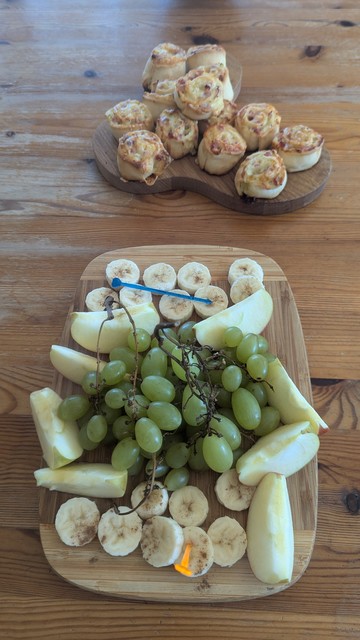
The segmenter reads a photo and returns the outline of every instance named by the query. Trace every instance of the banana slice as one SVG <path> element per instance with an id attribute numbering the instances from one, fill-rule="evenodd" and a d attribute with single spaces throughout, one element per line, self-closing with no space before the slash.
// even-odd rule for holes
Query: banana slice
<path id="1" fill-rule="evenodd" d="M 208 501 L 205 495 L 197 486 L 188 485 L 174 491 L 171 495 L 169 501 L 169 511 L 174 520 L 183 526 L 200 526 L 205 520 L 209 511 L 209 506 Z"/>
<path id="2" fill-rule="evenodd" d="M 177 277 L 178 281 L 178 286 L 192 295 L 194 295 L 196 290 L 201 287 L 210 285 L 211 281 L 211 274 L 207 266 L 198 262 L 188 262 L 179 269 Z"/>
<path id="3" fill-rule="evenodd" d="M 131 506 L 136 509 L 137 514 L 143 519 L 147 519 L 155 516 L 162 515 L 167 509 L 169 499 L 167 490 L 162 483 L 156 482 L 151 492 L 144 502 L 139 506 L 138 506 L 144 498 L 147 485 L 145 481 L 135 487 L 131 495 Z"/>
<path id="4" fill-rule="evenodd" d="M 252 275 L 245 275 L 239 277 L 232 285 L 230 291 L 230 298 L 234 304 L 243 300 L 260 289 L 264 287 L 263 283 L 256 277 Z"/>
<path id="5" fill-rule="evenodd" d="M 112 280 L 116 277 L 126 282 L 131 283 L 138 283 L 140 278 L 140 270 L 136 263 L 130 260 L 126 259 L 118 259 L 111 262 L 107 264 L 105 272 L 106 278 L 111 287 L 112 283 Z"/>
<path id="6" fill-rule="evenodd" d="M 248 508 L 256 488 L 242 484 L 239 479 L 238 474 L 235 468 L 232 468 L 222 473 L 218 478 L 215 484 L 214 488 L 216 496 L 220 504 L 233 511 L 242 511 Z"/>
<path id="7" fill-rule="evenodd" d="M 187 526 L 183 529 L 184 539 L 183 548 L 175 564 L 186 569 L 186 573 L 181 571 L 183 573 L 189 577 L 198 577 L 203 575 L 209 571 L 214 561 L 214 548 L 210 537 L 202 528 L 195 526 Z M 189 556 L 185 568 L 184 563 L 184 557 L 187 547 L 189 550 Z"/>
<path id="8" fill-rule="evenodd" d="M 146 562 L 155 567 L 159 567 L 168 566 L 175 563 L 181 551 L 184 540 L 183 530 L 179 524 L 171 518 L 159 515 L 151 518 L 146 521 L 143 526 L 141 540 L 140 544 L 143 556 Z"/>
<path id="9" fill-rule="evenodd" d="M 190 318 L 194 309 L 194 305 L 191 299 L 187 300 L 183 298 L 173 297 L 164 294 L 160 299 L 159 304 L 159 312 L 164 318 L 170 322 L 184 322 Z M 174 289 L 173 292 L 179 293 L 190 296 L 191 295 L 180 289 Z"/>
<path id="10" fill-rule="evenodd" d="M 228 516 L 224 516 L 216 519 L 210 526 L 207 533 L 212 542 L 214 550 L 214 562 L 222 567 L 229 567 L 233 565 L 244 556 L 247 546 L 247 539 L 246 532 L 237 520 Z"/>
<path id="11" fill-rule="evenodd" d="M 58 534 L 63 543 L 70 546 L 83 546 L 91 542 L 96 537 L 100 517 L 100 513 L 95 502 L 85 497 L 74 497 L 62 504 L 57 512 L 55 520 L 55 527 Z"/>
<path id="12" fill-rule="evenodd" d="M 86 307 L 90 311 L 101 311 L 105 310 L 105 299 L 110 296 L 114 299 L 114 304 L 113 302 L 112 308 L 119 308 L 118 295 L 115 291 L 107 287 L 100 287 L 92 290 L 86 295 L 85 302 Z"/>
<path id="13" fill-rule="evenodd" d="M 246 275 L 252 275 L 258 278 L 263 283 L 264 274 L 263 270 L 260 264 L 254 260 L 250 258 L 239 258 L 234 261 L 230 266 L 228 272 L 228 280 L 231 286 L 239 277 Z"/>
<path id="14" fill-rule="evenodd" d="M 140 304 L 148 303 L 152 303 L 152 295 L 150 291 L 142 290 L 137 290 L 124 287 L 119 291 L 119 299 L 121 304 L 127 307 L 136 306 Z"/>
<path id="15" fill-rule="evenodd" d="M 140 542 L 142 530 L 142 521 L 136 512 L 128 513 L 130 509 L 124 505 L 117 507 L 118 514 L 113 507 L 107 511 L 101 516 L 98 528 L 98 536 L 100 543 L 105 551 L 112 556 L 125 556 L 129 554 L 137 548 Z"/>
<path id="16" fill-rule="evenodd" d="M 177 278 L 175 269 L 171 265 L 164 263 L 157 263 L 148 267 L 144 270 L 143 277 L 144 284 L 149 287 L 162 289 L 168 291 L 175 289 L 176 285 L 176 280 Z"/>
<path id="17" fill-rule="evenodd" d="M 212 304 L 207 304 L 200 302 L 194 302 L 195 312 L 202 318 L 206 318 L 212 316 L 228 307 L 228 296 L 222 288 L 212 285 L 207 285 L 196 290 L 195 295 L 197 297 L 208 298 L 212 300 Z"/>

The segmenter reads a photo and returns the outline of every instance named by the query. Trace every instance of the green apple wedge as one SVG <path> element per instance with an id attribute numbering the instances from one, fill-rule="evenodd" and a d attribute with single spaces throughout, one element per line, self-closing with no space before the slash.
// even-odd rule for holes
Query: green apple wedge
<path id="1" fill-rule="evenodd" d="M 279 427 L 274 431 L 262 437 L 247 451 L 237 460 L 236 467 L 241 483 L 251 486 L 256 486 L 267 473 L 272 472 L 280 474 L 287 477 L 295 473 L 305 466 L 316 454 L 319 448 L 319 437 L 313 431 L 309 420 Z"/>
<path id="2" fill-rule="evenodd" d="M 63 421 L 57 414 L 58 408 L 63 399 L 51 388 L 45 388 L 30 393 L 30 405 L 32 414 L 44 459 L 50 468 L 55 469 L 62 467 L 72 462 L 77 459 L 82 455 L 83 451 L 79 441 L 79 431 L 76 421 Z"/>
<path id="3" fill-rule="evenodd" d="M 115 309 L 113 312 L 114 318 L 102 324 L 107 317 L 107 312 L 99 311 L 73 312 L 70 319 L 71 323 L 70 329 L 73 339 L 81 346 L 89 351 L 96 352 L 97 348 L 100 326 L 102 326 L 99 343 L 99 351 L 107 355 L 114 347 L 121 346 L 127 346 L 127 336 L 132 326 L 124 309 Z M 160 317 L 153 303 L 145 303 L 129 308 L 128 310 L 136 327 L 144 329 L 152 335 L 156 325 L 160 322 Z"/>
<path id="4" fill-rule="evenodd" d="M 260 482 L 256 489 L 251 501 L 248 513 L 246 532 L 247 536 L 247 554 L 250 566 L 256 578 L 265 583 L 270 584 L 289 583 L 292 577 L 294 561 L 294 535 L 291 509 L 286 480 L 284 475 L 268 472 Z"/>
<path id="5" fill-rule="evenodd" d="M 272 315 L 273 309 L 273 301 L 271 295 L 264 289 L 260 289 L 243 300 L 195 324 L 194 328 L 197 340 L 202 345 L 209 345 L 216 349 L 224 348 L 224 339 L 223 337 L 225 329 L 231 326 L 237 326 L 245 333 L 254 333 L 258 334 L 262 332 L 268 323 Z"/>
<path id="6" fill-rule="evenodd" d="M 55 369 L 66 378 L 77 384 L 81 384 L 85 374 L 91 371 L 96 371 L 98 363 L 96 357 L 89 355 L 61 345 L 52 345 L 50 351 L 50 360 Z M 99 360 L 99 371 L 100 373 L 107 361 Z"/>
<path id="7" fill-rule="evenodd" d="M 328 430 L 329 427 L 301 393 L 291 378 L 278 358 L 269 363 L 266 379 L 267 384 L 265 386 L 267 394 L 268 404 L 279 411 L 282 424 L 287 424 L 304 421 L 309 421 L 314 432 L 320 434 Z"/>
<path id="8" fill-rule="evenodd" d="M 72 463 L 60 469 L 41 468 L 35 471 L 34 475 L 38 486 L 46 487 L 51 490 L 55 490 L 72 494 L 97 498 L 118 498 L 124 495 L 126 488 L 128 475 L 126 471 L 118 471 L 113 468 L 111 464 L 103 463 Z"/>

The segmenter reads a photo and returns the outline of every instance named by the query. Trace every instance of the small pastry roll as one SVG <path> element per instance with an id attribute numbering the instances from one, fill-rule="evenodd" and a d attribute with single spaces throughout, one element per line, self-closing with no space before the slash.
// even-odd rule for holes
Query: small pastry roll
<path id="1" fill-rule="evenodd" d="M 157 179 L 166 169 L 170 164 L 172 159 L 164 147 L 159 137 L 155 133 L 144 130 L 140 130 L 123 135 L 120 139 L 117 152 L 117 163 L 122 181 L 130 181 L 132 180 L 144 182 L 148 185 L 153 185 Z"/>
<path id="2" fill-rule="evenodd" d="M 274 138 L 272 144 L 272 148 L 276 150 L 283 159 L 288 172 L 293 172 L 302 171 L 312 167 L 319 161 L 324 143 L 324 139 L 321 134 L 306 126 L 300 124 L 282 129 Z"/>
<path id="3" fill-rule="evenodd" d="M 213 74 L 205 72 L 201 68 L 191 70 L 185 75 L 177 80 L 174 95 L 175 102 L 181 111 L 188 117 L 194 120 L 199 120 L 206 119 L 221 112 L 224 106 L 224 94 L 222 82 Z"/>
<path id="4" fill-rule="evenodd" d="M 234 102 L 224 99 L 224 106 L 222 111 L 217 115 L 213 115 L 207 120 L 203 120 L 199 122 L 199 130 L 200 134 L 203 134 L 207 127 L 214 124 L 229 124 L 233 126 L 235 121 L 235 117 L 240 107 Z"/>
<path id="5" fill-rule="evenodd" d="M 285 187 L 287 180 L 287 172 L 283 160 L 275 150 L 267 150 L 263 151 L 259 151 L 248 156 L 241 164 L 235 176 L 235 188 L 240 196 L 245 195 L 252 197 L 269 199 L 277 197 Z"/>
<path id="6" fill-rule="evenodd" d="M 162 111 L 156 123 L 156 132 L 166 149 L 173 159 L 179 159 L 188 154 L 195 155 L 198 147 L 198 126 L 197 122 L 188 118 L 177 108 L 170 108 Z"/>
<path id="7" fill-rule="evenodd" d="M 143 95 L 143 101 L 146 105 L 153 116 L 154 120 L 156 121 L 162 111 L 167 108 L 176 107 L 176 104 L 174 98 L 174 93 L 176 81 L 174 80 L 162 80 L 154 83 L 152 92 L 145 91 Z"/>
<path id="8" fill-rule="evenodd" d="M 229 71 L 227 67 L 220 63 L 209 66 L 205 67 L 198 67 L 206 72 L 212 73 L 222 82 L 224 91 L 224 100 L 233 100 L 234 96 L 234 92 L 230 78 Z"/>
<path id="9" fill-rule="evenodd" d="M 222 64 L 226 67 L 226 50 L 220 45 L 207 43 L 203 45 L 193 46 L 188 49 L 187 54 L 187 69 L 190 70 L 202 66 L 209 66 L 215 64 Z"/>
<path id="10" fill-rule="evenodd" d="M 146 105 L 137 100 L 128 99 L 117 104 L 106 112 L 105 114 L 113 134 L 117 140 L 126 133 L 139 129 L 152 131 L 154 128 L 154 118 Z"/>
<path id="11" fill-rule="evenodd" d="M 214 124 L 207 128 L 199 145 L 197 160 L 200 168 L 211 174 L 218 175 L 222 175 L 230 171 L 244 155 L 246 150 L 246 143 L 236 129 L 228 124 Z"/>
<path id="12" fill-rule="evenodd" d="M 252 103 L 241 108 L 235 118 L 235 126 L 239 132 L 247 142 L 247 147 L 249 151 L 253 151 L 257 149 L 262 150 L 269 147 L 275 135 L 279 132 L 281 116 L 273 105 L 266 103 Z"/>
<path id="13" fill-rule="evenodd" d="M 142 76 L 142 81 L 144 89 L 151 89 L 151 85 L 158 81 L 166 79 L 176 79 L 186 73 L 186 63 L 187 55 L 184 49 L 172 43 L 165 42 L 158 45 L 153 49 L 146 63 Z"/>

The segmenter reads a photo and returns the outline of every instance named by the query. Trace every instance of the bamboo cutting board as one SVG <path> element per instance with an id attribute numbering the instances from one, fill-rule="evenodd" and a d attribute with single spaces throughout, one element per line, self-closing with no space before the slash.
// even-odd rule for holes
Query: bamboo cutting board
<path id="1" fill-rule="evenodd" d="M 97 539 L 84 547 L 74 548 L 64 545 L 57 536 L 54 525 L 55 516 L 60 504 L 71 496 L 40 488 L 40 532 L 44 552 L 52 568 L 67 581 L 85 589 L 114 596 L 139 600 L 173 602 L 207 602 L 238 601 L 261 597 L 282 591 L 295 583 L 302 575 L 310 561 L 315 537 L 317 509 L 317 462 L 314 458 L 306 467 L 288 479 L 295 535 L 295 559 L 291 584 L 265 585 L 254 577 L 245 556 L 231 568 L 224 568 L 214 565 L 206 575 L 198 578 L 188 578 L 177 573 L 172 566 L 158 569 L 153 568 L 143 560 L 139 549 L 125 558 L 116 558 L 106 555 Z M 208 265 L 213 277 L 212 282 L 221 286 L 228 292 L 227 273 L 230 265 L 237 257 L 251 257 L 261 264 L 265 272 L 264 283 L 274 302 L 273 316 L 264 333 L 269 341 L 271 351 L 276 353 L 305 397 L 311 402 L 312 398 L 306 351 L 299 317 L 290 286 L 281 268 L 269 257 L 247 249 L 201 245 L 156 246 L 130 247 L 104 253 L 93 260 L 82 274 L 70 310 L 84 310 L 84 300 L 88 291 L 105 283 L 105 268 L 107 263 L 117 258 L 130 258 L 142 269 L 156 262 L 168 262 L 177 269 L 187 262 L 196 260 Z M 246 514 L 229 511 L 217 502 L 213 489 L 216 473 L 207 472 L 191 476 L 190 482 L 199 486 L 208 497 L 210 508 L 208 519 L 203 526 L 205 530 L 215 518 L 224 515 L 237 518 L 242 525 L 246 526 Z M 75 386 L 55 372 L 53 384 L 55 390 L 63 396 L 74 391 Z M 86 454 L 86 460 L 109 461 L 112 450 L 101 449 Z M 76 348 L 70 336 L 70 320 L 68 315 L 63 331 L 61 344 Z M 141 478 L 130 480 L 126 495 L 116 504 L 130 504 L 128 494 Z M 101 514 L 113 505 L 111 500 L 96 499 Z"/>

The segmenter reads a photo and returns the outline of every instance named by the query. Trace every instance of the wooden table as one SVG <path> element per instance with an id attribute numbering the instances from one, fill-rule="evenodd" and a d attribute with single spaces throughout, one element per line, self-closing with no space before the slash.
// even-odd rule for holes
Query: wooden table
<path id="1" fill-rule="evenodd" d="M 0 499 L 1 615 L 0 636 L 8 639 L 97 638 L 248 638 L 267 640 L 314 638 L 360 638 L 359 508 L 360 504 L 359 469 L 360 445 L 358 422 L 360 388 L 359 217 L 359 10 L 357 0 L 344 3 L 286 0 L 269 2 L 238 0 L 166 0 L 50 2 L 0 0 L 1 20 L 1 177 L 1 346 L 0 429 L 1 492 Z M 319 458 L 319 505 L 316 543 L 311 562 L 299 583 L 279 594 L 248 602 L 206 605 L 136 603 L 93 594 L 67 584 L 51 570 L 43 554 L 38 531 L 38 494 L 32 473 L 40 464 L 41 454 L 29 410 L 29 392 L 50 384 L 52 374 L 48 348 L 59 338 L 77 282 L 86 265 L 100 253 L 121 247 L 176 243 L 238 246 L 261 252 L 273 258 L 285 272 L 295 296 L 304 331 L 316 407 L 332 430 L 321 443 Z M 187 47 L 195 43 L 218 42 L 242 62 L 244 76 L 239 102 L 267 101 L 277 105 L 286 121 L 303 122 L 322 132 L 333 163 L 332 174 L 321 196 L 306 208 L 286 215 L 261 217 L 237 213 L 211 201 L 204 196 L 185 191 L 143 196 L 122 193 L 105 182 L 96 169 L 91 139 L 107 108 L 124 98 L 141 96 L 140 79 L 145 60 L 154 45 L 167 40 Z"/>

